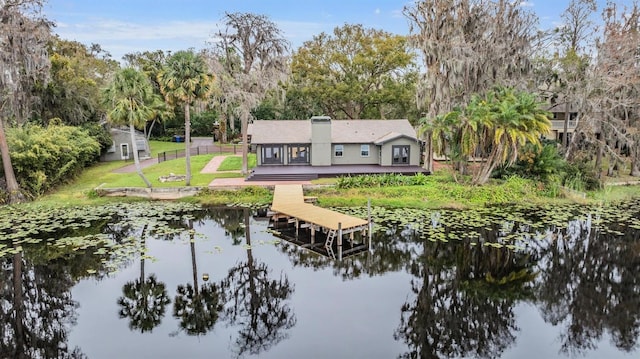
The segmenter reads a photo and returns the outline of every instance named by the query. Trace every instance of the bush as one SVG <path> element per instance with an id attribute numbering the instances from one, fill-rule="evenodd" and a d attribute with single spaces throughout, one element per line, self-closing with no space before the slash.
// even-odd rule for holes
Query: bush
<path id="1" fill-rule="evenodd" d="M 562 178 L 562 185 L 576 191 L 585 191 L 596 190 L 602 188 L 602 184 L 595 170 L 590 166 L 588 161 L 580 159 L 575 159 L 577 160 L 564 166 L 564 172 Z"/>
<path id="2" fill-rule="evenodd" d="M 192 136 L 205 136 L 212 137 L 214 129 L 214 124 L 217 120 L 218 116 L 215 111 L 208 111 L 196 114 L 191 117 L 191 132 Z"/>
<path id="3" fill-rule="evenodd" d="M 540 181 L 544 183 L 550 183 L 553 177 L 562 171 L 563 167 L 565 166 L 565 162 L 558 153 L 555 142 L 553 143 L 546 143 L 542 147 L 531 144 L 524 146 L 518 156 L 518 160 L 514 165 L 507 167 L 500 167 L 494 173 L 492 177 L 506 179 L 514 175 L 521 177 Z"/>
<path id="4" fill-rule="evenodd" d="M 356 188 L 381 187 L 406 186 L 417 185 L 424 185 L 427 181 L 427 177 L 423 174 L 419 174 L 412 176 L 407 176 L 395 173 L 389 174 L 368 175 L 350 176 L 344 176 L 337 178 L 336 187 L 341 189 Z"/>
<path id="5" fill-rule="evenodd" d="M 31 125 L 19 128 L 13 128 L 7 131 L 7 139 L 11 152 L 11 158 L 15 174 L 21 188 L 28 196 L 35 197 L 79 174 L 85 167 L 97 161 L 100 154 L 100 143 L 81 128 L 72 126 L 53 124 L 46 127 Z"/>

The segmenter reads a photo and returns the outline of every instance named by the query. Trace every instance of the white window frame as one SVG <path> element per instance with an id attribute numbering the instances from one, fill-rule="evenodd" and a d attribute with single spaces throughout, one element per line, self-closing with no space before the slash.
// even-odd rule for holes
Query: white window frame
<path id="1" fill-rule="evenodd" d="M 370 155 L 370 145 L 366 144 L 362 144 L 361 147 L 360 151 L 361 153 L 361 157 L 369 157 Z"/>
<path id="2" fill-rule="evenodd" d="M 121 159 L 126 160 L 130 159 L 131 153 L 128 143 L 121 143 L 120 146 L 120 151 Z"/>
<path id="3" fill-rule="evenodd" d="M 337 157 L 343 157 L 344 151 L 344 145 L 340 144 L 336 144 L 335 146 L 334 144 L 334 156 Z"/>

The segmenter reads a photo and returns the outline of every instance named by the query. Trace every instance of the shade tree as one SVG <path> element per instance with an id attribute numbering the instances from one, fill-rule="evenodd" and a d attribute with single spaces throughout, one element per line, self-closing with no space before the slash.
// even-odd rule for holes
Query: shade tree
<path id="1" fill-rule="evenodd" d="M 281 29 L 271 20 L 267 16 L 250 13 L 237 13 L 225 13 L 222 20 L 224 28 L 217 30 L 211 41 L 211 47 L 207 52 L 210 66 L 219 77 L 216 101 L 224 121 L 233 121 L 234 116 L 241 119 L 242 145 L 242 174 L 248 174 L 248 143 L 247 129 L 252 110 L 260 104 L 268 90 L 276 88 L 280 82 L 284 81 L 289 71 L 288 65 L 289 43 L 285 38 Z"/>
<path id="2" fill-rule="evenodd" d="M 323 114 L 336 119 L 391 118 L 406 118 L 412 115 L 413 101 L 417 69 L 415 65 L 415 53 L 411 50 L 408 38 L 381 30 L 366 28 L 359 24 L 335 27 L 332 33 L 322 33 L 305 42 L 293 55 L 291 63 L 291 78 L 285 88 L 301 98 L 309 112 L 319 108 Z"/>

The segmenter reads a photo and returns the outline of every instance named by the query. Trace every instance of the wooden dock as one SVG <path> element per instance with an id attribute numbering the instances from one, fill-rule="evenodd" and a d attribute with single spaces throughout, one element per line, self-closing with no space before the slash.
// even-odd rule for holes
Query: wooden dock
<path id="1" fill-rule="evenodd" d="M 367 233 L 371 234 L 370 221 L 319 207 L 306 202 L 303 193 L 302 185 L 276 185 L 271 208 L 273 213 L 272 217 L 276 222 L 285 217 L 289 223 L 295 223 L 296 237 L 301 229 L 306 228 L 310 229 L 311 246 L 323 246 L 330 257 L 336 258 L 334 250 L 334 242 L 336 242 L 337 258 L 342 259 L 343 253 L 343 238 L 346 234 L 350 235 L 349 240 L 353 240 L 355 232 L 361 232 L 364 239 Z M 316 231 L 320 231 L 327 234 L 326 241 L 322 243 L 315 243 Z M 371 247 L 371 238 L 369 234 L 367 248 Z"/>

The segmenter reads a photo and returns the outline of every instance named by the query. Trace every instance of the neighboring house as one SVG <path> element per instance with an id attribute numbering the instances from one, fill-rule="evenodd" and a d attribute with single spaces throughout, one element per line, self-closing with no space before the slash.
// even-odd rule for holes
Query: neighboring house
<path id="1" fill-rule="evenodd" d="M 548 135 L 544 136 L 548 139 L 558 141 L 562 143 L 565 137 L 564 128 L 565 117 L 568 112 L 569 120 L 566 134 L 570 142 L 572 134 L 576 131 L 578 119 L 578 114 L 577 109 L 573 108 L 573 106 L 569 106 L 569 112 L 566 111 L 566 104 L 556 104 L 546 109 L 554 115 L 550 118 L 552 126 L 551 131 Z"/>
<path id="2" fill-rule="evenodd" d="M 131 137 L 129 130 L 127 129 L 111 128 L 110 132 L 112 140 L 112 146 L 105 151 L 101 156 L 101 161 L 133 160 Z M 140 159 L 150 158 L 150 151 L 148 143 L 144 134 L 141 132 L 136 131 L 135 135 L 137 148 Z"/>
<path id="3" fill-rule="evenodd" d="M 308 120 L 257 120 L 250 124 L 248 130 L 252 150 L 257 154 L 257 167 L 274 166 L 301 166 L 320 167 L 348 165 L 381 166 L 388 167 L 386 172 L 393 172 L 393 166 L 420 166 L 420 144 L 415 130 L 407 120 L 333 120 L 325 116 L 315 116 Z"/>

